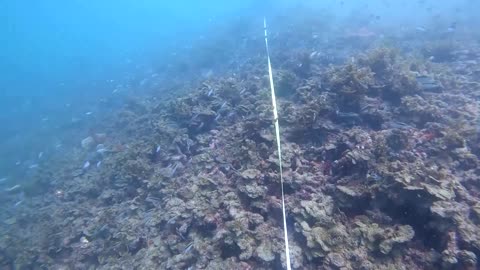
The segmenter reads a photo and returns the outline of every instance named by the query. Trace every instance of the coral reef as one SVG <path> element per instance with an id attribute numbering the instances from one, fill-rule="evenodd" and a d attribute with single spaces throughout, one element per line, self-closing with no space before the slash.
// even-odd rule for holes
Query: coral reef
<path id="1" fill-rule="evenodd" d="M 30 198 L 2 217 L 0 248 L 0 269 L 281 269 L 285 264 L 278 162 L 272 127 L 271 104 L 264 57 L 252 57 L 241 65 L 240 72 L 208 77 L 194 85 L 189 92 L 161 101 L 148 97 L 133 98 L 114 114 L 114 120 L 99 124 L 100 136 L 83 136 L 68 156 L 69 163 L 57 163 L 38 171 L 34 185 L 24 189 Z M 473 64 L 471 74 L 444 63 L 456 59 L 456 65 L 464 67 L 469 58 L 451 58 L 450 48 L 428 48 L 428 55 L 437 58 L 437 63 L 417 63 L 399 49 L 377 46 L 374 42 L 366 53 L 348 52 L 352 58 L 336 55 L 336 59 L 347 58 L 342 64 L 326 65 L 315 49 L 300 51 L 292 48 L 272 58 L 285 60 L 274 73 L 278 90 L 287 214 L 293 269 L 479 269 L 477 258 L 480 254 L 480 211 L 478 111 L 478 64 Z M 292 43 L 296 36 L 292 33 L 277 38 L 285 38 Z M 41 195 L 34 192 L 41 185 Z M 86 159 L 91 165 L 82 167 Z M 47 186 L 44 179 L 53 179 Z"/>

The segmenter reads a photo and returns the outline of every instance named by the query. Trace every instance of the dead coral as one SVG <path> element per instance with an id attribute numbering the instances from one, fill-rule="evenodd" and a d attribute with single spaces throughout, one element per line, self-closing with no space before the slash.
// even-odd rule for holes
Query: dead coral
<path id="1" fill-rule="evenodd" d="M 411 71 L 407 60 L 400 57 L 398 52 L 394 49 L 385 47 L 381 47 L 373 50 L 363 57 L 358 60 L 359 64 L 370 68 L 374 75 L 375 81 L 369 92 L 370 95 L 378 95 L 387 100 L 396 102 L 402 96 L 414 94 L 419 92 L 419 87 L 414 72 Z"/>
<path id="2" fill-rule="evenodd" d="M 394 48 L 381 47 L 373 50 L 363 57 L 359 58 L 358 63 L 364 66 L 368 66 L 373 73 L 376 80 L 384 82 L 392 79 L 392 75 L 395 71 L 394 68 L 394 64 L 397 62 L 398 53 Z"/>
<path id="3" fill-rule="evenodd" d="M 418 124 L 420 127 L 428 122 L 432 122 L 438 120 L 441 116 L 440 110 L 435 106 L 431 104 L 419 95 L 413 96 L 406 96 L 402 98 L 402 104 L 401 106 L 402 112 L 409 116 L 412 120 L 412 122 Z"/>
<path id="4" fill-rule="evenodd" d="M 339 106 L 341 109 L 346 108 L 351 108 L 350 110 L 358 109 L 360 102 L 367 92 L 370 87 L 374 84 L 374 74 L 369 67 L 360 67 L 353 63 L 350 63 L 340 68 L 334 68 L 329 71 L 327 76 L 328 80 L 328 84 L 331 90 L 337 93 Z"/>

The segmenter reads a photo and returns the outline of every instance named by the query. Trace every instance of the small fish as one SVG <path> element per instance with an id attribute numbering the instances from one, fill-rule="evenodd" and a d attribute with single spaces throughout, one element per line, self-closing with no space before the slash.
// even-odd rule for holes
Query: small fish
<path id="1" fill-rule="evenodd" d="M 0 178 L 0 183 L 4 182 L 9 178 L 6 177 L 2 177 L 4 178 Z"/>
<path id="2" fill-rule="evenodd" d="M 414 127 L 406 123 L 398 121 L 393 121 L 386 124 L 386 127 L 394 129 L 413 129 Z"/>
<path id="3" fill-rule="evenodd" d="M 336 113 L 337 117 L 347 119 L 352 119 L 359 120 L 361 119 L 359 114 L 351 112 L 344 112 L 336 111 Z"/>
<path id="4" fill-rule="evenodd" d="M 19 189 L 21 186 L 17 184 L 18 185 L 15 185 L 9 188 L 6 188 L 5 191 L 9 192 Z"/>
<path id="5" fill-rule="evenodd" d="M 86 112 L 85 115 L 90 115 L 94 113 L 90 111 L 88 112 Z"/>
<path id="6" fill-rule="evenodd" d="M 33 164 L 28 167 L 29 169 L 33 169 L 38 168 L 39 165 L 37 164 Z"/>
<path id="7" fill-rule="evenodd" d="M 103 161 L 99 161 L 96 163 L 96 167 L 99 168 L 101 166 L 102 162 Z"/>
<path id="8" fill-rule="evenodd" d="M 223 107 L 224 109 L 224 107 L 227 103 L 226 100 L 221 106 L 219 109 L 220 111 Z"/>
<path id="9" fill-rule="evenodd" d="M 88 161 L 86 161 L 83 166 L 83 167 L 81 168 L 86 169 L 90 167 L 90 162 Z"/>
<path id="10" fill-rule="evenodd" d="M 427 31 L 426 28 L 422 27 L 416 27 L 415 30 L 419 32 L 426 32 Z"/>
<path id="11" fill-rule="evenodd" d="M 367 178 L 369 178 L 375 181 L 375 182 L 379 182 L 377 181 L 381 180 L 381 176 L 380 176 L 376 173 L 368 173 L 367 176 Z"/>
<path id="12" fill-rule="evenodd" d="M 44 153 L 42 152 L 41 151 L 38 155 L 38 159 L 41 159 L 42 158 Z"/>
<path id="13" fill-rule="evenodd" d="M 19 165 L 21 165 L 21 161 L 18 161 L 14 164 L 18 166 Z"/>
<path id="14" fill-rule="evenodd" d="M 208 96 L 210 97 L 213 93 L 213 89 L 210 89 L 207 95 Z"/>
<path id="15" fill-rule="evenodd" d="M 221 114 L 217 114 L 217 115 L 214 120 L 217 121 L 218 121 L 221 116 Z"/>
<path id="16" fill-rule="evenodd" d="M 156 153 L 160 152 L 161 148 L 160 146 L 157 146 L 156 151 Z"/>
<path id="17" fill-rule="evenodd" d="M 184 254 L 189 252 L 193 247 L 193 242 L 189 243 L 191 244 L 188 244 L 183 253 L 184 253 Z"/>
<path id="18" fill-rule="evenodd" d="M 447 32 L 451 33 L 455 31 L 457 27 L 457 23 L 455 22 L 454 22 L 447 28 Z"/>
<path id="19" fill-rule="evenodd" d="M 88 244 L 89 242 L 89 240 L 84 236 L 83 235 L 80 239 L 80 242 L 84 244 Z"/>
<path id="20" fill-rule="evenodd" d="M 62 144 L 56 144 L 55 147 L 57 149 L 62 147 Z"/>
<path id="21" fill-rule="evenodd" d="M 105 148 L 98 148 L 96 151 L 97 153 L 102 154 L 107 152 L 108 150 Z"/>
<path id="22" fill-rule="evenodd" d="M 23 200 L 21 200 L 17 202 L 14 204 L 14 207 L 16 207 L 20 205 L 22 202 L 23 204 Z"/>

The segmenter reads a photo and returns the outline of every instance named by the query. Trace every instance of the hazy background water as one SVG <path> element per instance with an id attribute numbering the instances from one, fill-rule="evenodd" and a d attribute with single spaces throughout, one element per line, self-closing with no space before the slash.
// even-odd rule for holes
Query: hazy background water
<path id="1" fill-rule="evenodd" d="M 228 5 L 200 4 L 196 1 L 188 1 L 181 4 L 177 1 L 155 1 L 151 0 L 139 1 L 60 1 L 49 0 L 45 1 L 3 1 L 0 5 L 2 16 L 2 43 L 0 47 L 1 97 L 2 119 L 7 121 L 20 116 L 27 118 L 35 116 L 38 121 L 51 110 L 66 103 L 79 102 L 78 98 L 87 100 L 93 100 L 105 93 L 112 91 L 112 82 L 124 78 L 125 73 L 133 74 L 154 67 L 162 61 L 162 54 L 180 47 L 190 45 L 190 40 L 225 18 L 234 15 L 233 11 L 241 8 L 240 2 L 229 1 Z"/>
<path id="2" fill-rule="evenodd" d="M 48 143 L 52 148 L 55 141 L 54 133 L 61 133 L 63 124 L 85 117 L 85 113 L 94 110 L 101 98 L 109 97 L 119 84 L 130 84 L 135 86 L 129 91 L 141 91 L 143 78 L 154 73 L 161 75 L 166 65 L 179 59 L 188 63 L 189 51 L 197 56 L 203 52 L 195 49 L 224 33 L 231 35 L 243 35 L 241 31 L 226 31 L 234 21 L 257 23 L 259 38 L 262 34 L 261 15 L 273 16 L 279 12 L 303 20 L 296 7 L 300 5 L 311 5 L 332 31 L 345 31 L 347 21 L 350 27 L 388 28 L 391 32 L 411 27 L 444 28 L 455 22 L 459 28 L 468 28 L 480 25 L 477 15 L 480 10 L 479 0 L 448 0 L 442 1 L 426 0 L 398 1 L 390 0 L 362 1 L 358 0 L 300 1 L 170 1 L 148 0 L 137 1 L 119 0 L 89 1 L 81 0 L 7 1 L 0 2 L 0 34 L 1 38 L 0 51 L 0 178 L 14 162 L 35 158 Z"/>

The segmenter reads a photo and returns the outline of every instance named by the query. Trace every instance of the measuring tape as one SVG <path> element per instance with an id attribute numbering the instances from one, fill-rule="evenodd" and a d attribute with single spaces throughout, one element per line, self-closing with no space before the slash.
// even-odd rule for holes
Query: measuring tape
<path id="1" fill-rule="evenodd" d="M 286 219 L 285 202 L 284 189 L 283 172 L 282 163 L 281 146 L 280 139 L 280 133 L 276 100 L 275 92 L 274 88 L 273 77 L 269 52 L 267 29 L 266 19 L 264 16 L 264 24 L 265 42 L 268 64 L 269 77 L 271 92 L 273 111 L 275 131 L 276 136 L 278 156 L 280 169 L 281 189 L 282 204 L 283 224 L 284 230 L 285 250 L 287 270 L 291 270 L 291 266 L 289 246 L 287 226 Z"/>

